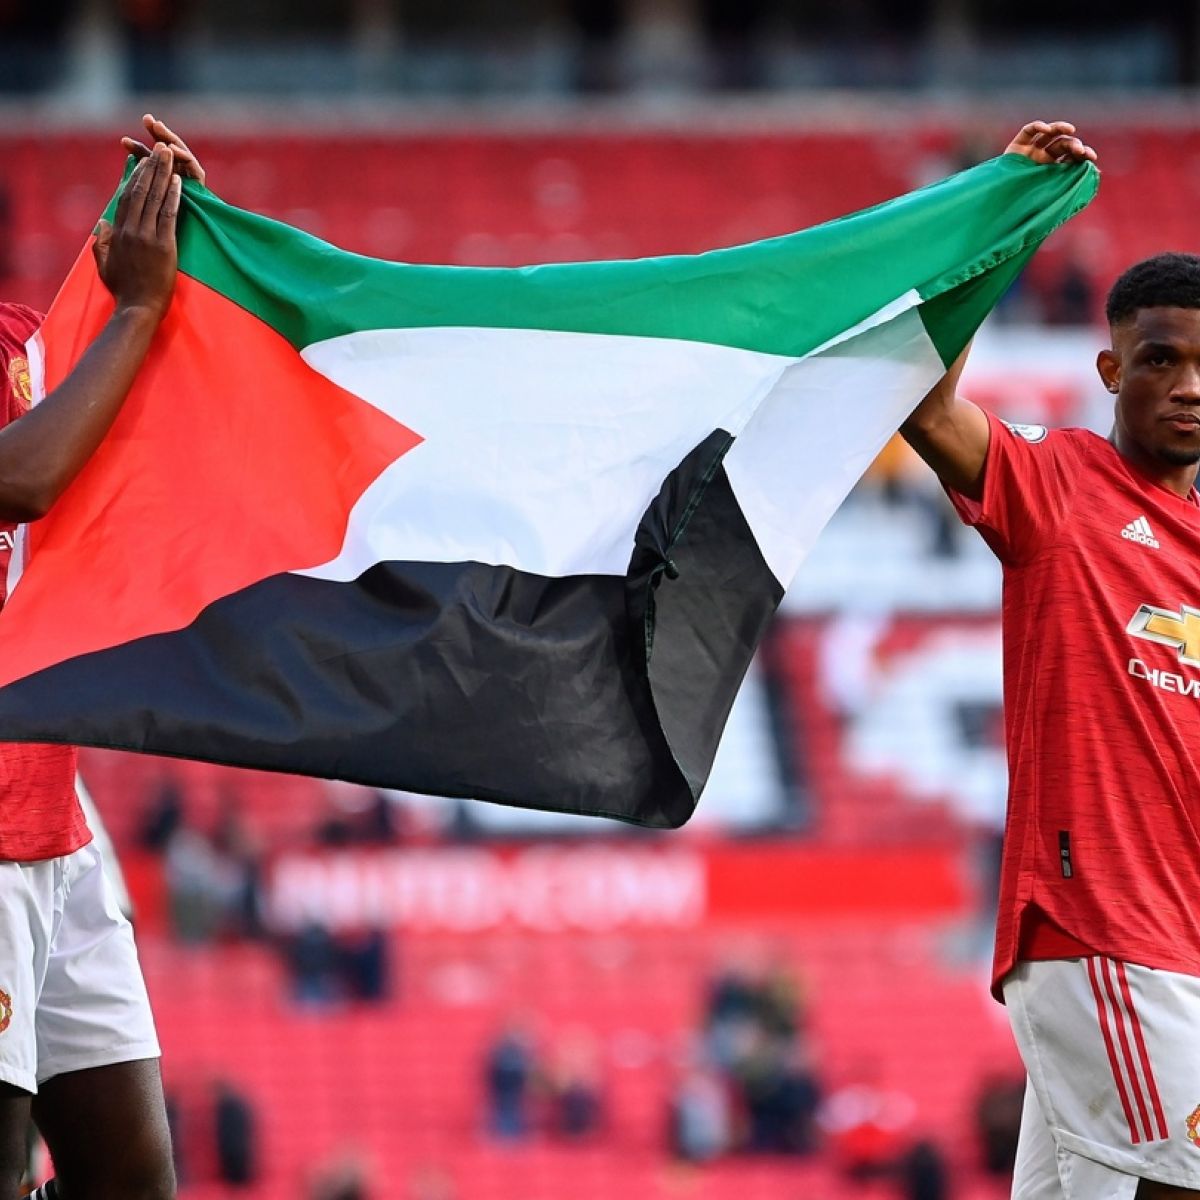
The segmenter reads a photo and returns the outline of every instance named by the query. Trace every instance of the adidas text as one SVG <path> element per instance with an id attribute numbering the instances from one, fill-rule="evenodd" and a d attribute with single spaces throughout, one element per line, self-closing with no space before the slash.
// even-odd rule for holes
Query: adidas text
<path id="1" fill-rule="evenodd" d="M 1148 522 L 1145 517 L 1141 516 L 1124 527 L 1121 532 L 1121 536 L 1126 539 L 1155 549 L 1160 548 L 1160 543 L 1154 535 Z"/>

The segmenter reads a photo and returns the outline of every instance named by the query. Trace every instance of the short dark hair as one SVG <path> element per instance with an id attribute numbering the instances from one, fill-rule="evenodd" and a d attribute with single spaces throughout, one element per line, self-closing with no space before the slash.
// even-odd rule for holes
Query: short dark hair
<path id="1" fill-rule="evenodd" d="M 1158 307 L 1200 309 L 1200 256 L 1187 253 L 1165 252 L 1143 260 L 1128 268 L 1114 283 L 1107 297 L 1106 313 L 1109 324 L 1114 326 L 1131 317 L 1140 309 Z"/>

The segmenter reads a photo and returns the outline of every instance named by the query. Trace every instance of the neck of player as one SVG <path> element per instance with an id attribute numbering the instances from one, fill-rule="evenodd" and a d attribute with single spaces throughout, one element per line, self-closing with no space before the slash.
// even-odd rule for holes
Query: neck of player
<path id="1" fill-rule="evenodd" d="M 1179 464 L 1168 461 L 1134 441 L 1118 422 L 1110 438 L 1120 454 L 1142 474 L 1158 485 L 1186 499 L 1195 485 L 1200 463 L 1196 462 Z"/>

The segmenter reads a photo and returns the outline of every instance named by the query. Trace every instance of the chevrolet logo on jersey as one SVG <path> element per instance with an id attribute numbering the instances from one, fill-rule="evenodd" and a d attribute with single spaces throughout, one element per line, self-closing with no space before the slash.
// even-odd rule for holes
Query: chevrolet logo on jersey
<path id="1" fill-rule="evenodd" d="M 1200 610 L 1184 604 L 1178 612 L 1143 604 L 1138 609 L 1127 627 L 1127 632 L 1137 637 L 1174 648 L 1178 653 L 1179 660 L 1186 664 L 1200 667 Z"/>

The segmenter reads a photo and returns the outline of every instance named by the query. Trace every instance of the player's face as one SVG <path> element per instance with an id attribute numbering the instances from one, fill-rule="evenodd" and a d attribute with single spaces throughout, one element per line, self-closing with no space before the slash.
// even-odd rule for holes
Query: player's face
<path id="1" fill-rule="evenodd" d="M 1113 350 L 1100 355 L 1100 371 L 1107 385 L 1117 393 L 1115 409 L 1118 445 L 1131 445 L 1148 458 L 1168 466 L 1189 466 L 1200 462 L 1200 310 L 1163 307 L 1145 308 L 1113 330 Z"/>

